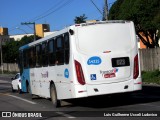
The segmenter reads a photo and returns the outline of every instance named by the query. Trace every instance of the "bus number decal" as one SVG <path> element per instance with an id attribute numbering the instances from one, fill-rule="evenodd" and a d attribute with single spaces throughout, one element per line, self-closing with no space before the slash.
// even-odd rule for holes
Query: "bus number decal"
<path id="1" fill-rule="evenodd" d="M 65 78 L 69 78 L 69 70 L 67 69 L 65 69 L 64 74 Z"/>
<path id="2" fill-rule="evenodd" d="M 96 56 L 89 58 L 87 62 L 88 65 L 97 65 L 101 64 L 101 58 Z"/>

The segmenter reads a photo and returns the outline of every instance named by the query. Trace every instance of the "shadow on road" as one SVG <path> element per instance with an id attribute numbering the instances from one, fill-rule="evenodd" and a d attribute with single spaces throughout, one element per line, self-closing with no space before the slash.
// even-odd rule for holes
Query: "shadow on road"
<path id="1" fill-rule="evenodd" d="M 129 95 L 128 93 L 127 95 L 125 94 L 107 95 L 99 96 L 84 98 L 74 99 L 70 100 L 66 100 L 67 102 L 72 103 L 73 106 L 89 107 L 92 108 L 102 108 L 120 106 L 130 105 L 142 103 L 148 103 L 158 101 L 160 101 L 160 87 L 152 86 L 143 86 L 143 90 L 141 91 L 136 92 Z"/>
<path id="2" fill-rule="evenodd" d="M 67 100 L 63 100 L 63 101 L 69 103 L 61 107 L 72 107 L 77 106 L 81 107 L 96 108 L 104 108 L 115 107 L 128 105 L 132 105 L 142 103 L 149 103 L 153 102 L 160 101 L 160 87 L 152 86 L 143 86 L 143 87 L 142 91 L 137 92 L 130 95 L 129 96 L 125 94 L 107 95 L 98 96 L 83 98 L 71 99 Z M 0 83 L 0 93 L 11 93 L 11 84 L 7 83 Z M 39 101 L 45 98 L 41 98 L 37 97 L 34 99 L 32 100 Z M 24 94 L 31 97 L 32 96 L 25 94 L 27 93 L 22 93 Z M 23 96 L 24 98 L 24 95 Z"/>

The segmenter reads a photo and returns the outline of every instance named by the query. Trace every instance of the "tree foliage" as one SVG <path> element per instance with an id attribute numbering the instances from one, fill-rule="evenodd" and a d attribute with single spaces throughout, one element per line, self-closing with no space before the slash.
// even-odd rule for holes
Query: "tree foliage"
<path id="1" fill-rule="evenodd" d="M 85 23 L 87 18 L 85 15 L 86 14 L 84 14 L 80 16 L 76 16 L 74 20 L 75 24 Z"/>
<path id="2" fill-rule="evenodd" d="M 131 20 L 134 22 L 137 34 L 144 44 L 145 45 L 149 48 L 154 48 L 152 47 L 158 46 L 158 40 L 160 36 L 160 0 L 117 0 L 112 6 L 109 13 L 109 19 L 114 20 Z M 144 35 L 145 37 L 145 38 L 143 37 Z"/>
<path id="3" fill-rule="evenodd" d="M 5 46 L 4 44 L 3 47 L 3 62 L 6 63 L 14 63 L 18 61 L 19 57 L 19 52 L 18 51 L 20 47 L 33 41 L 34 37 L 33 35 L 31 36 L 27 36 L 21 37 L 23 38 L 19 41 L 15 41 L 13 40 L 9 42 L 6 42 Z"/>

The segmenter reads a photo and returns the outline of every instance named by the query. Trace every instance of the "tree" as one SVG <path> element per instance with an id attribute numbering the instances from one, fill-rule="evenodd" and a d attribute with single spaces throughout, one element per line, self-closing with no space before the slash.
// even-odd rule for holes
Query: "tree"
<path id="1" fill-rule="evenodd" d="M 87 18 L 84 13 L 83 15 L 78 17 L 76 16 L 74 20 L 75 24 L 85 23 Z"/>
<path id="2" fill-rule="evenodd" d="M 6 63 L 14 63 L 18 61 L 19 57 L 19 48 L 22 46 L 31 42 L 33 42 L 34 37 L 32 34 L 31 36 L 27 36 L 21 37 L 23 38 L 19 41 L 15 41 L 13 40 L 9 42 L 6 42 L 5 46 L 4 44 L 3 47 L 3 62 Z"/>
<path id="3" fill-rule="evenodd" d="M 20 41 L 16 41 L 13 39 L 12 38 L 10 42 L 6 42 L 5 45 L 2 46 L 3 52 L 3 62 L 6 63 L 13 63 L 18 62 L 19 58 L 19 48 L 24 45 L 29 43 L 33 42 L 34 38 L 34 35 L 30 35 L 32 36 L 26 36 L 22 37 Z M 42 37 L 36 36 L 36 40 L 40 39 Z"/>
<path id="4" fill-rule="evenodd" d="M 109 13 L 109 19 L 116 20 L 131 20 L 134 22 L 137 34 L 141 40 L 147 48 L 154 48 L 156 45 L 158 48 L 158 41 L 160 34 L 160 33 L 156 31 L 160 31 L 160 1 L 158 0 L 117 0 L 112 6 Z"/>
<path id="5" fill-rule="evenodd" d="M 12 42 L 7 42 L 3 47 L 3 62 L 6 63 L 15 63 L 18 58 L 18 54 L 19 42 L 17 41 L 10 41 Z"/>

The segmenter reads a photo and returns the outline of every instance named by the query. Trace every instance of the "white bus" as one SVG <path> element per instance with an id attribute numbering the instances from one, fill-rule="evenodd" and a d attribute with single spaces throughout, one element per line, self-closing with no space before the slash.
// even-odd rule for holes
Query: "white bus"
<path id="1" fill-rule="evenodd" d="M 100 22 L 78 24 L 70 26 L 53 34 L 21 47 L 19 48 L 20 54 L 20 60 L 21 58 L 20 68 L 22 80 L 22 91 L 31 93 L 33 95 L 37 95 L 41 97 L 47 98 L 51 98 L 52 102 L 56 107 L 60 106 L 60 101 L 64 99 L 77 98 L 92 96 L 109 94 L 130 92 L 140 90 L 142 89 L 141 73 L 140 68 L 139 54 L 137 44 L 137 39 L 133 22 L 131 21 L 98 21 Z"/>

